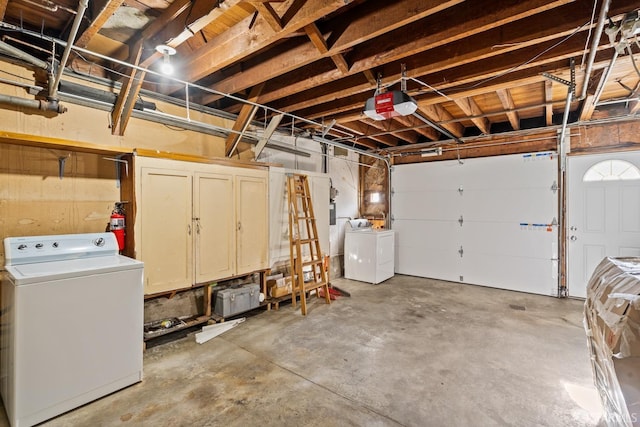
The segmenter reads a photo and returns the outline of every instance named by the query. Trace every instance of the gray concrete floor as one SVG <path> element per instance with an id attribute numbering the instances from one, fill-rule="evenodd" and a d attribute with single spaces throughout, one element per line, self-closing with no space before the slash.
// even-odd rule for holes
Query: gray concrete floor
<path id="1" fill-rule="evenodd" d="M 260 312 L 229 332 L 202 345 L 196 344 L 193 335 L 146 350 L 144 361 L 144 381 L 47 422 L 46 426 L 233 426 L 272 425 L 337 426 L 596 426 L 600 421 L 582 319 L 582 302 L 397 275 L 379 286 L 339 279 L 332 283 L 351 292 L 352 298 L 340 298 L 329 306 L 314 298 L 306 318 L 287 304 L 278 311 Z"/>

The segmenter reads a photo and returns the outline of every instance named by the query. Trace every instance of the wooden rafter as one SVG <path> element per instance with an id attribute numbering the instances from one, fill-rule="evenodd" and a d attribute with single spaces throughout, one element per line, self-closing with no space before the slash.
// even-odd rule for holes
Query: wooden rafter
<path id="1" fill-rule="evenodd" d="M 467 116 L 471 116 L 470 119 L 480 130 L 484 134 L 490 134 L 490 124 L 489 120 L 485 117 L 476 117 L 478 116 L 482 116 L 483 112 L 474 100 L 470 96 L 465 98 L 459 98 L 454 100 L 455 103 Z"/>
<path id="2" fill-rule="evenodd" d="M 553 86 L 553 82 L 545 79 L 544 83 L 545 103 L 546 103 L 545 110 L 545 122 L 547 126 L 552 125 L 553 113 L 553 92 L 552 90 Z"/>
<path id="3" fill-rule="evenodd" d="M 408 75 L 416 77 L 466 65 L 478 60 L 491 58 L 515 51 L 521 61 L 530 60 L 530 51 L 526 48 L 570 34 L 583 23 L 580 17 L 567 19 L 563 14 L 559 20 L 558 15 L 551 12 L 529 18 L 529 24 L 535 28 L 543 28 L 534 37 L 521 22 L 515 21 L 507 26 L 491 29 L 470 43 L 468 37 L 477 33 L 473 27 L 468 27 L 461 38 L 460 31 L 467 25 L 464 18 L 453 17 L 447 22 L 454 27 L 443 26 L 429 29 L 435 33 L 414 34 L 410 32 L 406 34 L 394 34 L 394 38 L 405 37 L 397 41 L 400 45 L 413 44 L 420 46 L 397 54 L 393 59 L 403 59 L 424 50 L 432 49 L 429 60 L 421 64 L 412 59 L 413 64 L 408 70 Z M 321 94 L 305 97 L 306 105 L 297 102 L 296 94 L 334 82 L 344 76 L 336 69 L 319 74 L 312 68 L 299 69 L 306 61 L 301 59 L 311 54 L 301 47 L 290 50 L 292 55 L 277 55 L 260 64 L 259 69 L 243 70 L 243 74 L 219 82 L 214 88 L 226 93 L 229 87 L 241 88 L 251 84 L 262 76 L 267 76 L 275 89 L 262 95 L 265 103 L 285 98 L 289 101 L 280 107 L 295 110 L 308 107 L 308 101 L 321 103 L 337 95 L 322 88 Z M 354 75 L 360 72 L 368 72 L 390 61 L 387 53 L 382 57 L 376 52 L 365 53 L 350 65 L 349 75 Z M 351 93 L 369 91 L 376 81 L 375 76 L 372 81 L 352 85 Z M 278 82 L 277 76 L 296 68 L 299 80 Z M 498 19 L 506 20 L 509 15 L 500 11 L 495 13 Z M 453 40 L 450 45 L 439 49 L 442 40 Z M 504 44 L 499 48 L 495 47 L 496 40 Z M 450 56 L 452 51 L 456 52 L 455 57 Z M 554 26 L 547 27 L 546 22 Z M 392 79 L 390 74 L 386 80 Z M 374 23 L 380 22 L 375 18 Z M 295 59 L 298 63 L 292 64 Z"/>
<path id="4" fill-rule="evenodd" d="M 429 127 L 419 120 L 413 116 L 402 116 L 394 119 L 404 126 L 408 128 L 412 128 L 416 132 L 433 141 L 439 140 L 440 133 L 431 127 Z"/>
<path id="5" fill-rule="evenodd" d="M 228 88 L 246 89 L 258 81 L 267 81 L 308 64 L 310 64 L 327 55 L 331 57 L 380 35 L 406 24 L 411 23 L 458 3 L 463 0 L 452 0 L 444 2 L 437 0 L 420 1 L 416 0 L 404 0 L 387 4 L 383 12 L 378 12 L 373 20 L 371 16 L 359 18 L 356 22 L 350 23 L 339 39 L 332 43 L 330 51 L 322 52 L 317 46 L 312 43 L 303 44 L 280 54 L 266 59 L 259 66 L 244 70 L 241 74 L 225 79 L 210 87 L 222 93 L 229 93 Z M 331 73 L 327 73 L 325 82 L 333 81 L 347 73 L 352 74 L 367 72 L 375 67 L 363 67 L 354 72 L 349 64 L 337 65 L 338 69 Z M 229 53 L 220 49 L 221 58 L 218 63 L 227 64 Z M 220 98 L 212 95 L 204 98 L 202 103 L 207 104 Z M 217 38 L 210 41 L 209 46 L 226 42 Z M 291 31 L 300 29 L 314 22 L 309 22 L 301 27 L 286 27 Z M 256 44 L 252 37 L 251 43 L 247 48 L 251 52 Z M 210 60 L 210 65 L 214 70 L 221 68 Z M 198 63 L 187 60 L 191 67 L 198 67 Z M 198 73 L 192 76 L 198 78 L 202 75 Z M 340 58 L 331 60 L 341 62 Z M 371 85 L 375 85 L 375 76 Z"/>
<path id="6" fill-rule="evenodd" d="M 108 20 L 124 2 L 124 0 L 107 0 L 104 5 L 100 9 L 90 24 L 88 28 L 83 31 L 74 43 L 76 47 L 86 48 L 89 43 L 105 24 Z"/>
<path id="7" fill-rule="evenodd" d="M 406 130 L 406 128 L 399 123 L 395 119 L 390 119 L 381 121 L 377 121 L 370 119 L 363 120 L 364 123 L 372 127 L 383 133 L 387 132 L 395 137 L 408 143 L 418 143 L 418 135 L 414 132 L 410 130 Z"/>
<path id="8" fill-rule="evenodd" d="M 345 6 L 344 0 L 308 0 L 286 24 L 282 31 L 274 32 L 266 23 L 261 25 L 261 21 L 256 22 L 254 26 L 250 28 L 251 17 L 246 19 L 221 35 L 215 38 L 201 48 L 184 58 L 188 70 L 184 78 L 189 81 L 196 81 L 205 76 L 210 74 L 263 49 L 283 37 L 291 34 L 322 17 Z"/>
<path id="9" fill-rule="evenodd" d="M 8 0 L 0 0 L 0 21 L 4 20 L 5 15 L 8 2 Z"/>
<path id="10" fill-rule="evenodd" d="M 598 69 L 593 72 L 587 86 L 586 96 L 581 105 L 579 119 L 581 121 L 586 121 L 591 119 L 596 107 L 595 103 L 599 100 L 594 98 L 598 87 L 606 83 L 604 80 L 606 76 L 603 69 Z"/>
<path id="11" fill-rule="evenodd" d="M 445 108 L 438 104 L 433 105 L 420 106 L 420 111 L 432 121 L 436 123 L 443 121 L 448 121 L 454 118 Z M 457 137 L 462 137 L 464 133 L 464 127 L 462 124 L 455 122 L 442 124 L 442 127 L 446 129 L 450 132 Z"/>
<path id="12" fill-rule="evenodd" d="M 265 2 L 252 2 L 252 4 L 256 9 L 265 21 L 267 22 L 274 32 L 280 32 L 283 28 L 283 24 L 280 17 L 275 10 L 269 3 Z"/>
<path id="13" fill-rule="evenodd" d="M 504 109 L 507 110 L 506 114 L 509 121 L 513 130 L 520 130 L 519 116 L 517 112 L 512 110 L 516 109 L 515 108 L 515 104 L 510 91 L 507 89 L 497 89 L 496 93 Z"/>
<path id="14" fill-rule="evenodd" d="M 312 44 L 315 46 L 319 53 L 323 55 L 329 52 L 329 48 L 324 37 L 317 26 L 313 23 L 304 27 L 305 32 L 309 38 Z M 343 74 L 347 74 L 349 70 L 348 63 L 344 57 L 341 53 L 337 53 L 330 56 L 332 60 L 336 66 Z"/>
<path id="15" fill-rule="evenodd" d="M 111 113 L 111 132 L 115 135 L 124 135 L 129 120 L 144 79 L 146 72 L 138 69 L 132 68 L 129 74 L 128 79 L 124 81 L 117 98 L 114 108 Z M 138 43 L 135 50 L 136 54 L 135 63 L 138 64 L 142 51 L 142 43 Z"/>
<path id="16" fill-rule="evenodd" d="M 246 129 L 255 115 L 257 108 L 255 105 L 249 103 L 245 103 L 238 116 L 232 128 L 233 132 L 230 132 L 225 142 L 225 157 L 231 157 L 241 137 L 242 131 Z M 249 94 L 248 99 L 251 103 L 257 103 L 259 97 L 264 87 L 264 83 L 261 83 L 253 88 Z"/>
<path id="17" fill-rule="evenodd" d="M 370 125 L 357 121 L 347 123 L 341 123 L 341 127 L 346 129 L 352 132 L 358 136 L 366 138 L 372 140 L 389 147 L 397 146 L 398 143 L 396 138 L 387 135 L 369 136 L 369 134 L 373 134 L 377 132 L 376 128 L 372 128 Z"/>

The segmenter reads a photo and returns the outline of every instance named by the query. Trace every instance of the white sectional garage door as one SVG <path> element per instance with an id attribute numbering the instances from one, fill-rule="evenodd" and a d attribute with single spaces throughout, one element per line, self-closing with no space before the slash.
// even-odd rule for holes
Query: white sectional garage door
<path id="1" fill-rule="evenodd" d="M 557 178 L 557 159 L 554 152 L 472 159 L 463 162 L 447 161 L 394 166 L 392 173 L 392 227 L 396 232 L 396 273 L 453 281 L 546 295 L 557 295 L 557 280 L 558 256 L 557 239 L 558 195 L 555 189 Z"/>

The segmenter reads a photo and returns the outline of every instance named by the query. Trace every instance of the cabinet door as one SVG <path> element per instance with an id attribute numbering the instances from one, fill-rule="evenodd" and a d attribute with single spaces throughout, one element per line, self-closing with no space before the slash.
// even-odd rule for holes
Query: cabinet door
<path id="1" fill-rule="evenodd" d="M 229 174 L 196 173 L 195 178 L 194 198 L 195 236 L 195 263 L 196 283 L 201 283 L 234 276 L 236 259 L 235 248 L 235 232 L 233 175 Z"/>
<path id="2" fill-rule="evenodd" d="M 237 255 L 237 269 L 236 274 L 242 274 L 257 270 L 268 268 L 268 175 L 266 171 L 241 171 L 236 173 L 236 201 Z"/>
<path id="3" fill-rule="evenodd" d="M 138 257 L 144 262 L 145 294 L 151 294 L 192 286 L 192 176 L 190 172 L 142 168 L 140 197 L 138 207 L 141 234 L 139 240 Z"/>

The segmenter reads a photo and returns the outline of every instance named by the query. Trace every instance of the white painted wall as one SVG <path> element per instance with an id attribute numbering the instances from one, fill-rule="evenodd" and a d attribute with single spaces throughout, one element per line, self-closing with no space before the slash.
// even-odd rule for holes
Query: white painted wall
<path id="1" fill-rule="evenodd" d="M 329 217 L 329 203 L 328 190 L 330 181 L 339 193 L 336 199 L 336 209 L 337 223 L 325 229 L 318 224 L 322 250 L 333 258 L 343 255 L 344 237 L 344 229 L 347 219 L 358 217 L 358 191 L 359 155 L 350 151 L 347 156 L 334 157 L 334 147 L 328 147 L 328 173 L 322 174 L 323 157 L 320 144 L 309 139 L 278 135 L 274 135 L 270 140 L 311 154 L 310 158 L 265 147 L 258 161 L 281 165 L 283 168 L 273 167 L 270 177 L 270 258 L 273 265 L 289 258 L 288 238 L 288 219 L 286 212 L 286 196 L 284 182 L 284 173 L 293 171 L 306 172 L 311 178 L 313 203 L 316 215 L 326 216 L 327 226 Z M 332 265 L 332 277 L 342 273 Z"/>
<path id="2" fill-rule="evenodd" d="M 345 228 L 346 221 L 350 218 L 355 218 L 359 216 L 358 206 L 359 168 L 359 154 L 350 151 L 346 157 L 333 157 L 334 148 L 329 146 L 329 154 L 330 152 L 328 171 L 332 181 L 333 186 L 337 189 L 339 193 L 335 200 L 336 204 L 336 214 L 337 220 L 335 225 L 330 226 L 330 235 L 331 257 L 343 255 Z"/>

